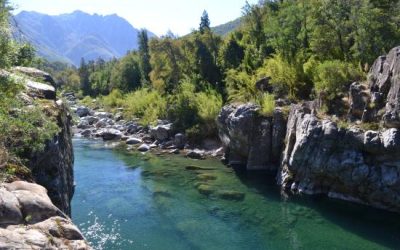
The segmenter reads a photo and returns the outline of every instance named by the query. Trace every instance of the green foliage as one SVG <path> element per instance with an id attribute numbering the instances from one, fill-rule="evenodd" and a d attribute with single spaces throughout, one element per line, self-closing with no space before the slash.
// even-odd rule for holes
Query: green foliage
<path id="1" fill-rule="evenodd" d="M 261 100 L 260 107 L 261 105 L 261 114 L 267 116 L 272 116 L 273 113 L 275 109 L 275 97 L 273 94 L 269 94 L 267 93 L 265 94 L 264 94 Z"/>
<path id="2" fill-rule="evenodd" d="M 150 58 L 149 44 L 147 30 L 143 29 L 138 33 L 139 49 L 139 59 L 140 59 L 139 63 L 142 77 L 147 82 L 150 80 L 149 75 L 151 71 Z"/>
<path id="3" fill-rule="evenodd" d="M 232 70 L 228 70 L 226 74 L 225 83 L 226 81 L 226 87 L 228 95 L 228 100 L 231 102 L 247 102 L 256 100 L 258 93 L 255 84 L 254 78 L 250 76 L 250 75 L 243 71 Z"/>
<path id="4" fill-rule="evenodd" d="M 112 108 L 121 107 L 124 105 L 124 97 L 121 91 L 117 89 L 113 89 L 110 94 L 101 98 L 101 102 L 108 107 Z"/>
<path id="5" fill-rule="evenodd" d="M 349 63 L 342 62 L 338 60 L 331 61 L 326 61 L 318 65 L 315 70 L 313 77 L 316 92 L 319 94 L 323 93 L 327 99 L 331 100 L 340 95 L 347 92 L 349 85 L 354 81 L 362 79 L 363 75 L 361 71 L 354 66 L 353 64 Z"/>
<path id="6" fill-rule="evenodd" d="M 199 26 L 199 30 L 202 34 L 203 33 L 207 31 L 210 31 L 210 22 L 208 14 L 206 10 L 204 10 L 202 15 L 201 18 L 200 24 Z"/>
<path id="7" fill-rule="evenodd" d="M 174 128 L 178 131 L 184 131 L 198 123 L 199 123 L 199 118 L 197 115 L 198 111 L 198 107 L 195 101 L 195 86 L 188 80 L 184 80 L 180 85 L 172 96 L 171 95 L 168 101 L 169 105 L 168 112 L 168 117 L 174 124 Z"/>
<path id="8" fill-rule="evenodd" d="M 19 84 L 8 78 L 2 77 L 0 81 L 1 90 L 0 95 L 0 140 L 8 150 L 22 157 L 27 155 L 31 152 L 40 151 L 44 149 L 45 142 L 52 139 L 59 129 L 54 117 L 50 117 L 46 115 L 46 110 L 41 110 L 42 105 L 25 106 L 16 96 L 21 88 Z M 54 109 L 50 107 L 49 109 Z"/>
<path id="9" fill-rule="evenodd" d="M 304 84 L 302 81 L 303 77 L 303 69 L 295 62 L 290 63 L 284 59 L 284 58 L 281 54 L 277 54 L 270 58 L 264 61 L 264 66 L 257 71 L 257 75 L 260 77 L 263 76 L 267 76 L 271 78 L 271 83 L 273 86 L 275 93 L 280 96 L 287 95 L 294 100 L 297 97 L 300 90 Z"/>
<path id="10" fill-rule="evenodd" d="M 124 111 L 127 117 L 135 117 L 140 118 L 141 123 L 147 125 L 165 117 L 167 107 L 167 103 L 165 98 L 160 95 L 157 91 L 142 88 L 142 89 L 127 94 L 123 100 Z"/>
<path id="11" fill-rule="evenodd" d="M 130 53 L 125 57 L 120 60 L 115 66 L 111 74 L 111 83 L 116 84 L 111 87 L 115 88 L 115 87 L 125 92 L 130 92 L 128 91 L 136 90 L 142 86 L 142 79 L 141 70 L 139 64 L 139 56 L 135 53 Z"/>

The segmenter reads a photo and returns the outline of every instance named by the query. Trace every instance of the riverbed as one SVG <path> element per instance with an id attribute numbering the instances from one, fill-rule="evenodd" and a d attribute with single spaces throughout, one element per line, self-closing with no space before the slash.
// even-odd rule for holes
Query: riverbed
<path id="1" fill-rule="evenodd" d="M 106 147 L 102 142 L 77 138 L 73 140 L 75 156 L 75 178 L 76 186 L 72 206 L 72 218 L 95 249 L 140 249 L 161 250 L 197 249 L 202 250 L 241 249 L 394 249 L 400 246 L 400 215 L 351 203 L 320 197 L 301 196 L 289 197 L 282 196 L 273 178 L 260 172 L 251 175 L 239 174 L 214 159 L 194 160 L 174 155 L 157 156 L 149 153 L 144 154 Z"/>

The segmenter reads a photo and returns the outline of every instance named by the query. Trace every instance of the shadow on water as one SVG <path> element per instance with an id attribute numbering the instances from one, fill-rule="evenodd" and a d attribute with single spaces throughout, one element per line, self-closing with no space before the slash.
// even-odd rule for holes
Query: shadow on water
<path id="1" fill-rule="evenodd" d="M 349 232 L 356 234 L 360 237 L 391 249 L 398 249 L 400 242 L 400 215 L 396 213 L 375 208 L 360 204 L 330 198 L 325 195 L 316 195 L 312 196 L 306 195 L 290 195 L 286 198 L 281 195 L 280 187 L 276 183 L 276 178 L 273 174 L 261 171 L 258 171 L 250 173 L 243 170 L 243 168 L 235 168 L 235 173 L 239 180 L 248 188 L 257 192 L 270 200 L 277 201 L 281 201 L 283 206 L 288 203 L 294 205 L 303 206 L 312 209 L 325 219 Z M 296 209 L 289 209 L 289 213 L 299 216 Z"/>

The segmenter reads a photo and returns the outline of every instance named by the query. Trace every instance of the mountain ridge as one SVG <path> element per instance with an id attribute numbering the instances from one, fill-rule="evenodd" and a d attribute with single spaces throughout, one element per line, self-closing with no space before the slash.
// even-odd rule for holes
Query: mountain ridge
<path id="1" fill-rule="evenodd" d="M 56 15 L 50 15 L 32 11 L 22 11 L 14 16 L 13 25 L 13 35 L 19 39 L 30 42 L 37 50 L 38 55 L 43 57 L 51 61 L 63 61 L 78 66 L 82 56 L 86 60 L 93 60 L 99 58 L 107 60 L 114 58 L 119 58 L 126 54 L 127 51 L 138 49 L 138 44 L 137 35 L 139 30 L 123 18 L 115 14 L 106 15 L 90 14 L 77 10 L 71 13 Z M 147 31 L 150 38 L 156 35 L 149 31 Z"/>

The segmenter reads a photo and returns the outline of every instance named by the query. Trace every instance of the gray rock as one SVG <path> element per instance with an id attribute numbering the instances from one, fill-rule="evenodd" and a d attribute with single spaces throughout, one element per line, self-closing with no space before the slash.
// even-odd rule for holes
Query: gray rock
<path id="1" fill-rule="evenodd" d="M 126 129 L 129 134 L 133 134 L 137 132 L 138 132 L 139 128 L 137 124 L 130 124 L 128 125 L 127 125 Z"/>
<path id="2" fill-rule="evenodd" d="M 0 192 L 0 223 L 1 225 L 8 224 L 20 224 L 24 222 L 23 216 L 21 211 L 20 208 L 19 202 L 15 195 L 1 187 Z"/>
<path id="3" fill-rule="evenodd" d="M 169 139 L 170 136 L 172 131 L 171 132 L 171 128 L 172 124 L 166 124 L 164 125 L 159 125 L 150 129 L 150 135 L 155 139 L 159 141 L 163 141 Z"/>
<path id="4" fill-rule="evenodd" d="M 25 84 L 29 91 L 28 94 L 29 95 L 33 97 L 37 97 L 46 99 L 55 100 L 56 98 L 56 92 L 54 87 L 43 83 L 35 82 L 30 80 L 26 80 L 25 83 Z"/>
<path id="5" fill-rule="evenodd" d="M 258 114 L 259 106 L 249 103 L 240 105 L 234 104 L 223 107 L 217 119 L 217 123 L 219 131 L 219 136 L 224 146 L 227 160 L 230 165 L 238 166 L 245 166 L 249 170 L 258 170 L 260 169 L 272 171 L 277 171 L 279 164 L 279 160 L 283 144 L 284 136 L 286 129 L 286 120 L 282 112 L 278 108 L 274 113 L 273 117 L 263 117 Z"/>
<path id="6" fill-rule="evenodd" d="M 85 129 L 87 130 L 83 130 L 81 133 L 82 136 L 88 138 L 86 137 L 90 137 L 92 135 L 92 131 L 89 129 Z"/>
<path id="7" fill-rule="evenodd" d="M 98 122 L 99 120 L 99 118 L 94 116 L 88 116 L 81 118 L 81 121 L 85 121 L 90 125 L 92 125 Z"/>
<path id="8" fill-rule="evenodd" d="M 52 76 L 48 73 L 41 70 L 35 68 L 25 67 L 18 66 L 13 68 L 13 71 L 21 73 L 28 76 L 42 81 L 49 84 L 54 87 L 56 87 L 56 84 Z"/>
<path id="9" fill-rule="evenodd" d="M 131 145 L 139 144 L 142 143 L 142 140 L 139 138 L 132 137 L 126 140 L 126 144 Z"/>
<path id="10" fill-rule="evenodd" d="M 86 120 L 82 120 L 77 124 L 77 128 L 82 129 L 86 129 L 90 127 L 89 122 Z"/>
<path id="11" fill-rule="evenodd" d="M 358 82 L 355 82 L 350 85 L 349 98 L 350 105 L 349 116 L 353 119 L 361 119 L 366 109 L 369 102 L 369 94 L 365 92 L 367 91 L 367 86 L 363 85 Z"/>
<path id="12" fill-rule="evenodd" d="M 281 165 L 281 169 L 278 173 L 278 182 L 284 189 L 309 194 L 326 194 L 333 197 L 366 204 L 395 211 L 400 211 L 400 188 L 399 164 L 400 158 L 400 135 L 397 129 L 390 129 L 381 133 L 374 131 L 364 131 L 357 129 L 339 129 L 334 122 L 317 118 L 311 111 L 302 105 L 293 105 L 289 117 L 286 136 L 286 144 Z"/>
<path id="13" fill-rule="evenodd" d="M 180 133 L 179 133 L 174 136 L 174 142 L 175 146 L 179 149 L 183 149 L 186 143 L 186 138 L 184 134 Z"/>
<path id="14" fill-rule="evenodd" d="M 99 131 L 98 135 L 104 140 L 106 141 L 113 140 L 117 140 L 121 139 L 122 135 L 122 134 L 119 130 L 111 129 L 104 129 L 100 131 Z"/>
<path id="15" fill-rule="evenodd" d="M 190 150 L 186 153 L 186 157 L 194 159 L 204 159 L 205 155 L 205 152 L 201 150 L 195 149 L 194 150 Z"/>
<path id="16" fill-rule="evenodd" d="M 113 115 L 111 113 L 107 112 L 95 112 L 94 115 L 95 116 L 99 118 L 99 119 L 108 118 L 109 118 L 109 119 L 113 117 Z"/>
<path id="17" fill-rule="evenodd" d="M 84 117 L 90 115 L 90 109 L 84 106 L 79 106 L 81 107 L 77 107 L 76 114 L 80 117 Z"/>
<path id="18" fill-rule="evenodd" d="M 147 144 L 141 144 L 138 148 L 137 150 L 141 152 L 146 152 L 150 150 L 150 146 Z"/>

